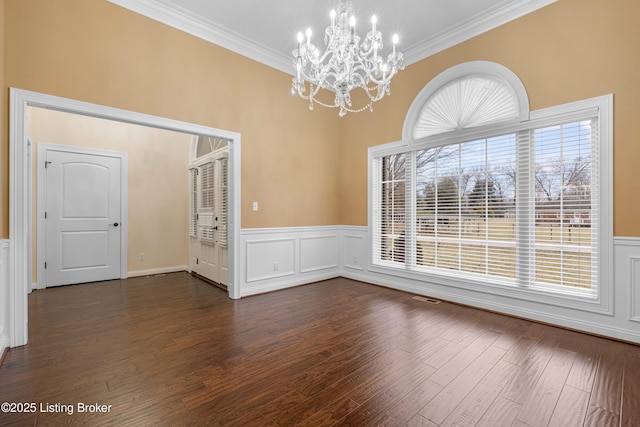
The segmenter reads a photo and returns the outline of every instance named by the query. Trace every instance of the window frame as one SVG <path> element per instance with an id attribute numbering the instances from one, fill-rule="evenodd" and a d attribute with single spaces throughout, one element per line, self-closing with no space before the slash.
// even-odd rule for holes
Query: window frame
<path id="1" fill-rule="evenodd" d="M 370 271 L 428 283 L 432 285 L 445 286 L 443 290 L 452 292 L 456 289 L 497 295 L 604 314 L 613 315 L 613 160 L 612 155 L 613 133 L 613 94 L 597 97 L 530 112 L 525 120 L 491 124 L 427 137 L 415 140 L 409 138 L 369 148 L 369 204 L 369 222 L 368 233 L 370 253 L 368 257 Z M 598 231 L 597 288 L 595 295 L 587 296 L 580 292 L 573 293 L 569 292 L 557 293 L 543 287 L 515 287 L 510 284 L 500 283 L 500 279 L 480 280 L 470 279 L 467 274 L 459 274 L 455 271 L 437 272 L 424 272 L 397 267 L 397 263 L 375 262 L 375 228 L 377 219 L 375 202 L 374 162 L 388 155 L 415 151 L 430 147 L 468 141 L 559 124 L 594 117 L 598 117 L 599 135 L 599 151 L 596 156 L 599 162 L 600 174 L 597 194 L 599 199 L 592 202 L 598 204 L 600 211 L 600 222 Z M 411 181 L 407 187 L 407 203 L 415 207 L 415 174 L 411 173 Z M 410 251 L 405 255 L 408 263 L 416 256 Z M 405 220 L 413 227 L 413 217 Z"/>

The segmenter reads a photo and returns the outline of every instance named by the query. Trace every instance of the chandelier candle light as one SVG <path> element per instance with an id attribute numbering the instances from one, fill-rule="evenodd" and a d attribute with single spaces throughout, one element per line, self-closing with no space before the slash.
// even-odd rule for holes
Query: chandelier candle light
<path id="1" fill-rule="evenodd" d="M 309 101 L 309 109 L 313 109 L 314 103 L 331 108 L 339 108 L 339 116 L 344 116 L 348 112 L 359 112 L 368 108 L 373 112 L 373 103 L 390 93 L 390 81 L 395 74 L 404 68 L 402 54 L 397 50 L 398 34 L 394 35 L 392 39 L 393 44 L 392 51 L 385 61 L 379 53 L 383 47 L 381 32 L 376 29 L 377 19 L 375 15 L 371 17 L 371 29 L 362 42 L 355 28 L 356 23 L 351 0 L 339 0 L 338 9 L 330 12 L 331 24 L 325 29 L 325 40 L 326 50 L 322 54 L 311 42 L 312 32 L 310 28 L 306 30 L 306 38 L 300 31 L 297 36 L 298 46 L 293 52 L 294 64 L 296 71 L 292 86 L 292 92 Z M 351 91 L 358 88 L 363 89 L 369 100 L 368 104 L 358 108 L 352 108 Z M 321 102 L 315 98 L 320 89 L 326 89 L 335 93 L 334 105 Z"/>

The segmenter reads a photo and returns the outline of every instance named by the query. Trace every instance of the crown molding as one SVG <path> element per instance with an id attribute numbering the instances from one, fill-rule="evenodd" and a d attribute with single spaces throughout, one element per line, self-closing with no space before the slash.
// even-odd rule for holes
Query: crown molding
<path id="1" fill-rule="evenodd" d="M 404 55 L 406 65 L 412 64 L 500 26 L 553 3 L 558 0 L 525 0 L 513 1 L 507 0 L 489 9 L 466 20 L 461 22 L 456 26 L 440 33 L 429 39 L 424 41 L 406 51 Z"/>
<path id="2" fill-rule="evenodd" d="M 285 55 L 244 36 L 230 29 L 205 19 L 198 15 L 163 0 L 106 0 L 112 3 L 207 41 L 274 68 L 289 74 L 293 74 L 292 59 Z"/>
<path id="3" fill-rule="evenodd" d="M 291 75 L 294 71 L 291 58 L 287 55 L 261 44 L 234 31 L 204 18 L 165 0 L 106 0 L 112 3 L 222 47 Z M 555 2 L 556 0 L 505 0 L 496 6 L 466 20 L 454 27 L 418 44 L 404 52 L 405 64 L 409 65 L 442 51 Z"/>

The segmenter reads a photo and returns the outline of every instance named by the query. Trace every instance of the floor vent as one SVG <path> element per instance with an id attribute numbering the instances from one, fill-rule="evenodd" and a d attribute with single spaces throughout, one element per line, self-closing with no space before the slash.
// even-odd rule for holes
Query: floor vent
<path id="1" fill-rule="evenodd" d="M 413 299 L 416 300 L 433 304 L 440 304 L 441 301 L 432 298 L 421 296 L 414 296 Z"/>

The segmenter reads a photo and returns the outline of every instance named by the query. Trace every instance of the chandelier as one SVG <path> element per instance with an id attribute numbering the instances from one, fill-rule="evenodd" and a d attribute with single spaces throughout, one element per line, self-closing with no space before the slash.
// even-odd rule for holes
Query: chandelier
<path id="1" fill-rule="evenodd" d="M 373 112 L 373 103 L 390 93 L 390 82 L 393 76 L 404 67 L 402 54 L 397 50 L 398 34 L 394 35 L 392 39 L 393 44 L 392 51 L 385 60 L 379 53 L 383 48 L 381 32 L 376 29 L 377 19 L 375 15 L 371 17 L 371 29 L 362 41 L 354 28 L 356 23 L 351 0 L 339 0 L 338 9 L 330 12 L 331 24 L 326 28 L 324 39 L 326 50 L 322 53 L 311 42 L 312 33 L 310 27 L 306 32 L 306 38 L 300 31 L 297 36 L 298 46 L 293 52 L 293 60 L 296 73 L 293 79 L 292 92 L 309 101 L 309 109 L 313 110 L 314 103 L 331 108 L 339 108 L 339 116 L 344 116 L 348 112 L 358 112 L 368 109 Z M 361 88 L 368 97 L 368 103 L 360 107 L 352 107 L 351 90 Z M 315 98 L 320 89 L 326 89 L 335 93 L 333 104 L 323 102 Z"/>

